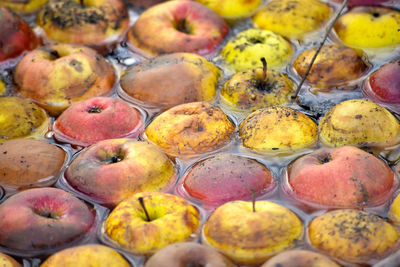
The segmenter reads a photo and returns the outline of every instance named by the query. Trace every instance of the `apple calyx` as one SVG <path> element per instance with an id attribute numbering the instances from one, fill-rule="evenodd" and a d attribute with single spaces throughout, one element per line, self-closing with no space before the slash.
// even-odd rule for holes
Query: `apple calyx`
<path id="1" fill-rule="evenodd" d="M 330 153 L 325 153 L 327 154 L 324 154 L 319 157 L 318 156 L 318 160 L 320 164 L 324 164 L 329 162 L 333 159 L 332 158 Z"/>
<path id="2" fill-rule="evenodd" d="M 58 219 L 59 217 L 58 215 L 49 211 L 43 210 L 40 211 L 38 210 L 34 212 L 36 213 L 36 214 L 42 217 L 52 219 Z"/>
<path id="3" fill-rule="evenodd" d="M 146 217 L 146 221 L 149 222 L 151 221 L 150 217 L 144 204 L 144 202 L 143 197 L 138 197 L 138 200 L 144 212 Z"/>
<path id="4" fill-rule="evenodd" d="M 49 51 L 50 54 L 53 60 L 57 59 L 61 57 L 58 52 L 57 50 L 53 50 L 53 49 Z"/>
<path id="5" fill-rule="evenodd" d="M 88 109 L 88 113 L 100 113 L 102 112 L 102 108 L 99 106 L 93 106 Z"/>
<path id="6" fill-rule="evenodd" d="M 175 29 L 179 31 L 180 32 L 187 34 L 190 34 L 191 32 L 191 30 L 185 18 L 181 18 L 177 20 L 175 25 Z"/>

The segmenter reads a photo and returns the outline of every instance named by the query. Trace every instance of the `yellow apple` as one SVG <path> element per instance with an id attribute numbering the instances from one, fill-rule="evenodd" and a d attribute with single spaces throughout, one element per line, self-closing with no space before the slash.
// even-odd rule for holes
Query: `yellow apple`
<path id="1" fill-rule="evenodd" d="M 342 146 L 346 145 L 365 146 L 383 148 L 394 146 L 400 142 L 400 123 L 387 109 L 373 102 L 358 99 L 344 101 L 338 104 L 326 113 L 324 117 L 320 119 L 319 126 L 319 133 L 321 142 L 328 146 Z"/>
<path id="2" fill-rule="evenodd" d="M 396 224 L 396 225 L 400 225 L 400 193 L 395 199 L 391 205 L 390 208 L 388 216 L 391 221 L 392 222 Z"/>
<path id="3" fill-rule="evenodd" d="M 246 117 L 239 127 L 239 135 L 245 147 L 261 152 L 279 154 L 290 154 L 311 147 L 316 144 L 318 139 L 317 132 L 317 127 L 314 121 L 304 114 L 291 108 L 281 107 L 269 107 L 257 110 Z"/>
<path id="4" fill-rule="evenodd" d="M 295 241 L 300 240 L 303 235 L 303 226 L 301 220 L 291 211 L 284 207 L 269 201 L 259 201 L 255 202 L 255 212 L 251 202 L 239 201 L 233 201 L 225 204 L 216 209 L 205 223 L 202 232 L 202 241 L 225 255 L 238 265 L 254 265 L 263 263 L 269 258 L 278 253 L 295 246 Z"/>
<path id="5" fill-rule="evenodd" d="M 291 59 L 293 52 L 292 45 L 281 36 L 271 31 L 256 29 L 248 29 L 236 35 L 229 41 L 221 52 L 221 57 L 224 59 L 228 66 L 227 67 L 237 72 L 246 70 L 251 68 L 262 67 L 262 64 L 260 58 L 265 57 L 269 68 L 274 69 L 281 69 L 285 67 Z"/>
<path id="6" fill-rule="evenodd" d="M 362 6 L 360 7 L 355 7 L 340 17 L 336 22 L 334 28 L 338 36 L 344 44 L 351 47 L 368 48 L 375 48 L 392 46 L 396 46 L 400 44 L 400 34 L 398 30 L 400 27 L 400 12 L 396 10 L 382 7 Z"/>
<path id="7" fill-rule="evenodd" d="M 148 192 L 135 194 L 121 202 L 110 214 L 104 223 L 104 233 L 118 246 L 131 253 L 144 255 L 148 256 L 153 254 L 162 248 L 170 244 L 187 240 L 196 232 L 200 224 L 200 215 L 198 210 L 183 199 L 171 194 L 156 192 Z"/>
<path id="8" fill-rule="evenodd" d="M 330 16 L 331 14 L 331 8 L 326 4 L 317 0 L 272 0 L 259 11 L 255 15 L 253 18 L 255 25 L 260 28 L 265 30 L 269 30 L 291 39 L 301 39 L 306 34 L 321 28 Z"/>
<path id="9" fill-rule="evenodd" d="M 6 88 L 5 84 L 1 79 L 0 81 L 0 94 L 1 96 L 5 94 L 6 92 Z"/>
<path id="10" fill-rule="evenodd" d="M 11 257 L 5 254 L 0 252 L 0 266 L 5 267 L 22 267 L 22 265 L 20 264 L 15 260 Z"/>
<path id="11" fill-rule="evenodd" d="M 255 12 L 262 2 L 262 0 L 205 0 L 195 0 L 198 2 L 206 6 L 214 11 L 224 19 L 236 19 L 243 18 L 247 17 L 251 15 Z"/>
<path id="12" fill-rule="evenodd" d="M 11 0 L 0 0 L 0 6 L 4 6 L 15 11 L 22 13 L 31 13 L 37 10 L 49 0 L 27 0 L 23 1 Z"/>

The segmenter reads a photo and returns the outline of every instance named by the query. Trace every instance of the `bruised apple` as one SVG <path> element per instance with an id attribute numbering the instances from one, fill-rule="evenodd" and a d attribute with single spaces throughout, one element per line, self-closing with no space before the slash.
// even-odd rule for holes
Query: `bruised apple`
<path id="1" fill-rule="evenodd" d="M 135 193 L 153 191 L 168 191 L 173 185 L 177 176 L 177 172 L 171 160 L 156 146 L 151 144 L 130 139 L 112 139 L 99 142 L 82 151 L 72 162 L 67 169 L 65 173 L 65 178 L 69 185 L 92 200 L 103 205 L 114 207 L 124 199 Z"/>
<path id="2" fill-rule="evenodd" d="M 337 148 L 321 148 L 307 155 L 301 157 L 288 166 L 288 180 L 289 192 L 297 201 L 314 204 L 321 207 L 350 208 L 358 208 L 366 206 L 376 206 L 385 203 L 392 195 L 398 184 L 397 179 L 393 172 L 387 164 L 370 154 L 358 148 L 349 146 L 345 146 Z"/>
<path id="3" fill-rule="evenodd" d="M 146 106 L 157 107 L 166 109 L 180 104 L 199 101 L 211 101 L 215 99 L 218 80 L 221 75 L 221 71 L 213 64 L 202 57 L 195 54 L 187 53 L 173 53 L 166 55 L 160 56 L 138 64 L 126 70 L 122 76 L 120 82 L 122 90 L 120 94 L 124 99 L 138 101 Z"/>
<path id="4" fill-rule="evenodd" d="M 113 68 L 109 65 L 105 59 L 94 50 L 87 47 L 67 44 L 57 44 L 41 47 L 25 55 L 16 67 L 14 74 L 14 80 L 17 86 L 17 91 L 23 96 L 32 99 L 38 104 L 43 107 L 53 115 L 58 115 L 73 103 L 95 96 L 101 95 L 110 94 L 114 85 L 116 78 Z"/>
<path id="5" fill-rule="evenodd" d="M 213 151 L 225 145 L 230 139 L 235 127 L 234 125 L 220 108 L 206 102 L 191 102 L 193 103 L 182 104 L 174 107 L 161 114 L 152 121 L 147 127 L 145 131 L 147 139 L 162 148 L 164 152 L 172 156 L 187 156 L 209 152 Z"/>

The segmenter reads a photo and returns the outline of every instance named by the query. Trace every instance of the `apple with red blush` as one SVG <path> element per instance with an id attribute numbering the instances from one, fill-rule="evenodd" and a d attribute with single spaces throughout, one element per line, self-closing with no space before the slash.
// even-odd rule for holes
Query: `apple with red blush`
<path id="1" fill-rule="evenodd" d="M 23 18 L 8 9 L 4 7 L 0 6 L 0 23 L 1 27 L 0 34 L 0 62 L 12 58 L 16 57 L 20 55 L 25 51 L 32 50 L 38 46 L 40 42 L 33 31 Z"/>
<path id="2" fill-rule="evenodd" d="M 286 192 L 295 199 L 309 206 L 314 207 L 356 208 L 381 205 L 391 198 L 398 185 L 398 181 L 390 167 L 383 161 L 368 153 L 356 147 L 350 146 L 344 146 L 336 148 L 322 148 L 317 150 L 294 161 L 288 168 L 287 178 L 288 182 L 285 186 Z"/>
<path id="3" fill-rule="evenodd" d="M 253 193 L 257 197 L 264 195 L 274 189 L 276 184 L 270 171 L 261 163 L 253 159 L 241 156 L 230 154 L 221 154 L 206 159 L 196 163 L 181 179 L 176 189 L 177 194 L 194 201 L 202 204 L 203 208 L 212 209 L 217 207 L 227 202 L 235 200 L 250 200 Z"/>
<path id="4" fill-rule="evenodd" d="M 370 100 L 384 106 L 393 112 L 400 113 L 400 59 L 391 62 L 383 66 L 369 76 L 369 77 L 365 82 L 363 86 L 362 91 L 363 95 Z"/>

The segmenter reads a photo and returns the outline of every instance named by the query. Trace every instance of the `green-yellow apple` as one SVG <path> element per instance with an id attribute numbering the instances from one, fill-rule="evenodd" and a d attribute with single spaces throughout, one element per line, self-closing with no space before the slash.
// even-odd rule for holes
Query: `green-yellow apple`
<path id="1" fill-rule="evenodd" d="M 261 10 L 257 12 L 253 18 L 255 25 L 260 28 L 265 30 L 269 30 L 286 37 L 290 39 L 302 39 L 304 35 L 317 30 L 321 28 L 331 15 L 331 8 L 327 4 L 317 0 L 271 0 Z"/>
<path id="2" fill-rule="evenodd" d="M 84 194 L 92 200 L 103 205 L 114 207 L 124 199 L 135 193 L 153 191 L 166 191 L 171 189 L 175 182 L 177 176 L 177 172 L 171 160 L 156 146 L 145 142 L 141 142 L 131 139 L 111 139 L 98 142 L 80 153 L 72 162 L 68 167 L 65 173 L 65 177 L 68 184 L 78 191 Z"/>
<path id="3" fill-rule="evenodd" d="M 38 104 L 43 107 L 53 115 L 58 115 L 73 103 L 95 96 L 101 95 L 110 94 L 114 85 L 116 79 L 114 69 L 109 65 L 105 59 L 94 50 L 87 47 L 67 44 L 57 44 L 53 45 L 41 47 L 25 55 L 15 68 L 14 77 L 18 92 L 25 97 L 32 99 Z"/>
<path id="4" fill-rule="evenodd" d="M 155 107 L 166 109 L 180 104 L 199 101 L 211 101 L 215 99 L 218 80 L 221 75 L 221 71 L 213 64 L 202 57 L 195 54 L 187 53 L 174 53 L 161 56 L 155 58 L 138 64 L 126 70 L 122 76 L 120 82 L 122 90 L 118 92 L 121 97 L 131 102 L 139 101 L 145 106 Z"/>
<path id="5" fill-rule="evenodd" d="M 257 201 L 254 203 L 242 201 L 233 201 L 225 204 L 216 209 L 205 223 L 202 232 L 202 241 L 225 255 L 238 265 L 258 265 L 264 262 L 269 258 L 280 252 L 288 249 L 294 246 L 296 241 L 302 239 L 303 233 L 303 225 L 300 219 L 290 210 L 280 205 L 267 201 Z"/>
<path id="6" fill-rule="evenodd" d="M 272 69 L 281 69 L 285 67 L 291 59 L 293 53 L 293 49 L 291 44 L 281 36 L 271 31 L 256 29 L 248 29 L 236 35 L 229 41 L 221 52 L 221 56 L 227 64 L 227 67 L 237 72 L 259 67 L 263 66 L 259 59 L 264 57 L 268 63 L 268 67 Z"/>
<path id="7" fill-rule="evenodd" d="M 103 224 L 104 232 L 111 241 L 121 248 L 131 253 L 149 256 L 153 254 L 162 248 L 170 244 L 187 240 L 198 230 L 200 223 L 200 215 L 198 210 L 193 206 L 179 197 L 171 194 L 156 192 L 147 192 L 132 195 L 120 203 L 110 214 Z"/>
<path id="8" fill-rule="evenodd" d="M 157 145 L 162 148 L 165 153 L 172 156 L 187 156 L 209 152 L 213 151 L 225 145 L 230 139 L 235 127 L 234 125 L 220 108 L 206 102 L 191 102 L 193 103 L 182 104 L 174 107 L 166 111 L 154 119 L 147 127 L 145 131 L 146 138 Z"/>

